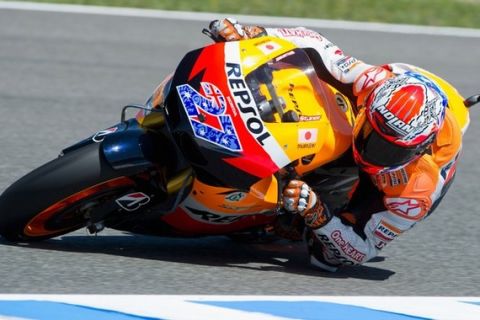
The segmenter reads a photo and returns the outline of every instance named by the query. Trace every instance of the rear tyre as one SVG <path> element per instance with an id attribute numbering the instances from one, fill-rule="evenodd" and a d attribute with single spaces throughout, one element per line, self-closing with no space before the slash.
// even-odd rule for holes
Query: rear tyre
<path id="1" fill-rule="evenodd" d="M 132 180 L 119 174 L 111 168 L 104 158 L 100 148 L 100 144 L 95 143 L 83 147 L 58 158 L 34 170 L 10 186 L 0 197 L 0 234 L 9 241 L 24 242 L 42 240 L 58 236 L 75 230 L 84 227 L 89 220 L 92 210 L 99 207 L 111 209 L 116 199 L 134 184 Z"/>

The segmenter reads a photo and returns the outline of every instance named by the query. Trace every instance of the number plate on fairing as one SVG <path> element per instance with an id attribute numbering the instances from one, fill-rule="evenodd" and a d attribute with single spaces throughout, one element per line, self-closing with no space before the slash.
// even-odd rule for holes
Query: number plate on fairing
<path id="1" fill-rule="evenodd" d="M 183 106 L 187 114 L 194 134 L 197 138 L 205 140 L 223 148 L 233 151 L 242 151 L 242 147 L 234 126 L 230 115 L 226 114 L 226 100 L 223 94 L 214 84 L 207 82 L 202 82 L 201 85 L 205 96 L 198 92 L 187 83 L 176 87 Z"/>

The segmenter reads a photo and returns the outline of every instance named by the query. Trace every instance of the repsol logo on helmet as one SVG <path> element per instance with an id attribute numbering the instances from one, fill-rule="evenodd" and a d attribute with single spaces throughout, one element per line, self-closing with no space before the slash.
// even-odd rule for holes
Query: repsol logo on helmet
<path id="1" fill-rule="evenodd" d="M 255 102 L 243 78 L 240 64 L 234 63 L 226 63 L 226 71 L 230 90 L 234 97 L 236 103 L 243 119 L 249 131 L 262 146 L 264 145 L 264 140 L 268 139 L 271 135 L 266 129 L 263 122 L 259 116 L 257 111 Z"/>

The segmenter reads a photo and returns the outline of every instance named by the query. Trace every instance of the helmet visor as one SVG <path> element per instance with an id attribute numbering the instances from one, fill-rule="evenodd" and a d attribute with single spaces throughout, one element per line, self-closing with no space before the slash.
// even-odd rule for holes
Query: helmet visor
<path id="1" fill-rule="evenodd" d="M 375 166 L 386 167 L 396 167 L 401 166 L 413 160 L 423 153 L 425 149 L 425 144 L 410 147 L 400 146 L 388 141 L 375 131 L 367 120 L 365 113 L 360 113 L 357 119 L 356 127 L 354 131 L 354 146 L 356 151 L 363 161 Z"/>

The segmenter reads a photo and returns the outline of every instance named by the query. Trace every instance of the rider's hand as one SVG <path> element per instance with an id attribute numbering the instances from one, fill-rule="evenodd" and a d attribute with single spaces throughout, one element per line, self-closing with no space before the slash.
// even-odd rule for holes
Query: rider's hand
<path id="1" fill-rule="evenodd" d="M 243 26 L 236 21 L 235 19 L 231 18 L 223 18 L 225 19 L 215 20 L 210 22 L 209 29 L 210 33 L 216 42 L 236 41 L 244 39 L 248 39 L 258 37 L 266 34 L 265 28 L 254 26 Z"/>
<path id="2" fill-rule="evenodd" d="M 324 226 L 330 220 L 331 216 L 328 210 L 315 193 L 305 182 L 298 180 L 292 180 L 285 188 L 283 192 L 283 198 L 284 208 L 288 211 L 296 213 L 303 217 L 306 225 L 313 229 L 316 229 Z"/>

